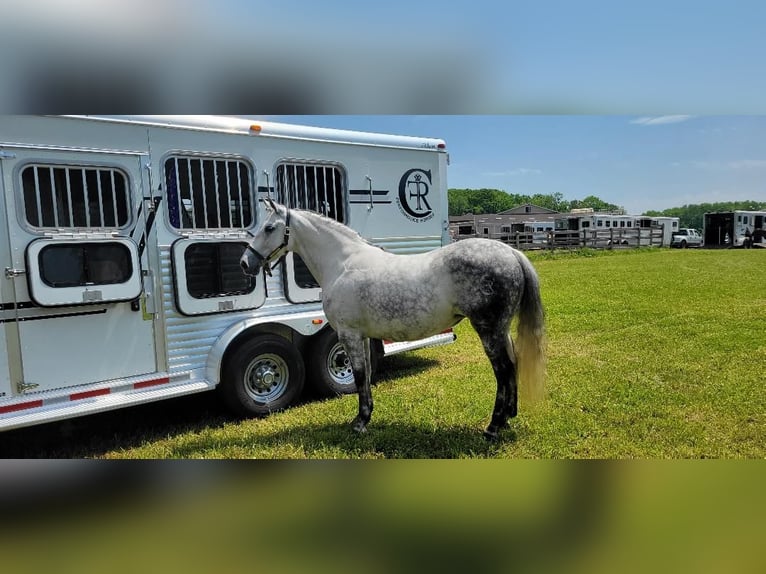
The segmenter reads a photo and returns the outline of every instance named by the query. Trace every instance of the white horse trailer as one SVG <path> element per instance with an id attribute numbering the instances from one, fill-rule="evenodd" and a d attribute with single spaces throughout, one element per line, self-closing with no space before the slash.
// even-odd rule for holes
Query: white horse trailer
<path id="1" fill-rule="evenodd" d="M 662 234 L 661 245 L 667 247 L 671 244 L 673 234 L 679 231 L 680 217 L 658 216 L 636 216 L 635 225 L 641 229 L 662 228 Z"/>
<path id="2" fill-rule="evenodd" d="M 748 236 L 752 246 L 762 247 L 766 246 L 766 211 L 754 211 L 736 210 L 736 211 L 713 213 L 705 213 L 703 223 L 703 238 L 705 247 L 746 247 Z"/>
<path id="3" fill-rule="evenodd" d="M 315 128 L 212 116 L 181 117 L 1 116 L 0 121 L 0 182 L 4 199 L 0 204 L 2 279 L 0 378 L 0 430 L 20 427 L 235 385 L 242 404 L 238 410 L 258 415 L 286 407 L 299 397 L 305 379 L 332 380 L 348 393 L 354 390 L 351 368 L 322 311 L 322 291 L 300 260 L 289 254 L 271 275 L 247 276 L 238 263 L 268 196 L 291 207 L 316 211 L 349 225 L 373 243 L 396 253 L 422 253 L 449 243 L 446 175 L 448 156 L 443 140 Z M 378 355 L 453 342 L 452 331 L 420 341 L 376 342 Z"/>

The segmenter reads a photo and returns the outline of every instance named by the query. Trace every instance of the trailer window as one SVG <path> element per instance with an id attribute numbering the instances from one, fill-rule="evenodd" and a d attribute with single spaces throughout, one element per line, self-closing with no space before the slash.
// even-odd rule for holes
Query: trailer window
<path id="1" fill-rule="evenodd" d="M 74 243 L 72 244 L 57 244 L 44 247 L 39 253 L 38 258 L 41 279 L 46 286 L 57 288 L 97 285 L 113 285 L 127 282 L 133 275 L 130 250 L 122 243 Z"/>
<path id="2" fill-rule="evenodd" d="M 283 161 L 276 166 L 274 184 L 277 200 L 288 207 L 317 212 L 342 223 L 347 223 L 347 216 L 345 207 L 346 189 L 346 180 L 344 170 L 336 164 L 306 161 Z M 288 258 L 288 267 L 292 267 L 292 275 L 297 288 L 310 290 L 318 289 L 319 285 L 298 254 L 290 254 Z"/>
<path id="3" fill-rule="evenodd" d="M 34 228 L 55 229 L 92 228 L 122 228 L 128 225 L 130 219 L 127 177 L 125 173 L 119 170 L 110 168 L 57 165 L 32 164 L 25 167 L 21 172 L 25 219 Z"/>
<path id="4" fill-rule="evenodd" d="M 275 188 L 278 200 L 289 207 L 314 211 L 322 214 L 342 223 L 346 223 L 345 204 L 345 180 L 343 172 L 339 166 L 335 165 L 304 162 L 283 162 L 276 167 Z"/>
<path id="5" fill-rule="evenodd" d="M 254 291 L 256 284 L 255 277 L 245 274 L 240 266 L 240 259 L 246 247 L 245 243 L 225 242 L 227 243 L 196 243 L 188 247 L 185 252 L 184 260 L 188 293 L 196 299 L 248 294 Z"/>
<path id="6" fill-rule="evenodd" d="M 201 157 L 188 157 L 174 156 L 165 161 L 165 179 L 168 210 L 170 225 L 177 229 L 242 229 L 250 227 L 253 222 L 251 203 L 253 185 L 249 164 L 243 160 L 229 158 L 224 159 Z"/>

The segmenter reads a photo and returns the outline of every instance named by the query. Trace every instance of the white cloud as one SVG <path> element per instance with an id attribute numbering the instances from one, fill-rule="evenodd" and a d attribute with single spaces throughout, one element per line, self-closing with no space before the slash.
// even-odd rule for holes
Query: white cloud
<path id="1" fill-rule="evenodd" d="M 665 115 L 663 116 L 644 116 L 630 121 L 631 124 L 643 125 L 647 126 L 656 125 L 662 125 L 683 122 L 695 117 L 691 115 Z"/>
<path id="2" fill-rule="evenodd" d="M 696 160 L 689 162 L 691 166 L 699 169 L 710 170 L 739 170 L 766 169 L 766 159 L 741 159 L 739 160 L 722 161 L 708 160 Z"/>
<path id="3" fill-rule="evenodd" d="M 534 175 L 538 175 L 542 174 L 541 169 L 520 167 L 520 168 L 497 172 L 487 172 L 483 175 L 490 177 L 498 177 L 517 176 Z"/>
<path id="4" fill-rule="evenodd" d="M 742 160 L 731 161 L 727 163 L 727 167 L 731 169 L 761 169 L 766 167 L 766 160 L 758 159 L 744 159 Z"/>

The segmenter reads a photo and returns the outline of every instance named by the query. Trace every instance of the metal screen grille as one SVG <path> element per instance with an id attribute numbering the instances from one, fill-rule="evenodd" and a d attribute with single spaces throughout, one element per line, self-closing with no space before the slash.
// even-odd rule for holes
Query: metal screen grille
<path id="1" fill-rule="evenodd" d="M 325 215 L 342 223 L 346 223 L 344 203 L 344 180 L 342 171 L 338 166 L 293 162 L 286 162 L 277 166 L 275 186 L 278 200 L 289 207 L 314 211 Z"/>
<path id="2" fill-rule="evenodd" d="M 29 225 L 38 228 L 66 229 L 71 228 L 121 228 L 127 226 L 130 221 L 127 176 L 120 170 L 109 168 L 33 164 L 24 168 L 21 173 L 25 217 Z"/>
<path id="3" fill-rule="evenodd" d="M 171 225 L 177 229 L 221 229 L 246 228 L 252 225 L 253 219 L 251 207 L 252 184 L 251 171 L 247 163 L 241 160 L 231 159 L 217 159 L 197 157 L 171 157 L 165 163 L 165 175 L 169 216 Z"/>

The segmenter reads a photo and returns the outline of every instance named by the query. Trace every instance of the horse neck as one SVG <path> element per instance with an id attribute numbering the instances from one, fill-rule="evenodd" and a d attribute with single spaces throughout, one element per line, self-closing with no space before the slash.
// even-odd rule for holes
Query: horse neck
<path id="1" fill-rule="evenodd" d="M 354 232 L 333 221 L 313 213 L 304 211 L 293 211 L 291 217 L 291 242 L 290 249 L 301 256 L 309 270 L 322 287 L 329 285 L 344 271 L 346 259 L 361 248 L 367 246 L 366 242 Z"/>

